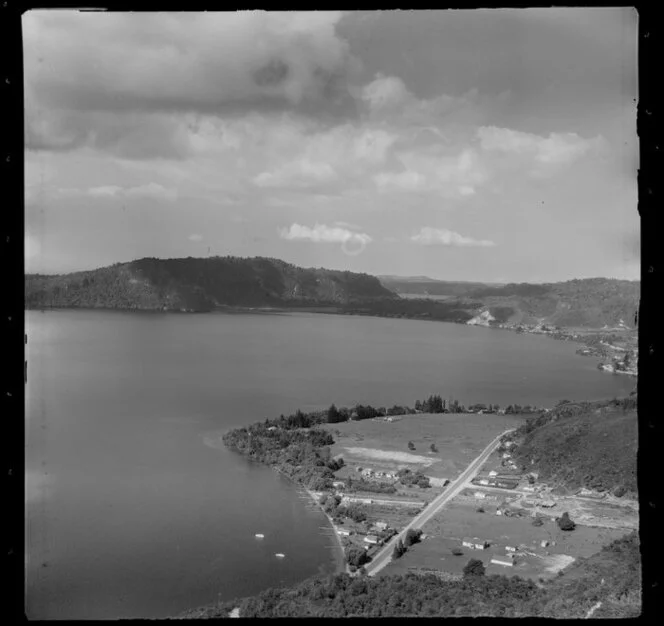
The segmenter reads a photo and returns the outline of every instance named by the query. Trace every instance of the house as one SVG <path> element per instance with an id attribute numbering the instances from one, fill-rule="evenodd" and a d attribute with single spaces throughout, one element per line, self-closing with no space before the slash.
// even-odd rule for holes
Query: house
<path id="1" fill-rule="evenodd" d="M 535 488 L 531 485 L 526 485 L 528 486 L 524 486 L 523 489 L 524 491 L 533 492 L 535 491 Z"/>
<path id="2" fill-rule="evenodd" d="M 268 431 L 272 431 L 276 430 L 276 427 L 275 426 L 271 426 L 267 428 Z"/>
<path id="3" fill-rule="evenodd" d="M 541 547 L 544 548 L 548 547 L 549 543 L 550 542 L 546 540 L 542 540 L 540 544 Z"/>
<path id="4" fill-rule="evenodd" d="M 474 493 L 474 497 L 478 499 L 485 499 L 486 495 L 484 492 L 477 491 Z"/>
<path id="5" fill-rule="evenodd" d="M 386 530 L 388 526 L 389 525 L 385 522 L 381 522 L 376 522 L 374 526 L 377 530 L 382 531 Z"/>
<path id="6" fill-rule="evenodd" d="M 503 459 L 509 459 L 511 458 L 511 454 L 507 452 L 504 452 L 502 456 Z"/>
<path id="7" fill-rule="evenodd" d="M 475 542 L 474 544 L 474 548 L 478 550 L 482 550 L 487 549 L 490 545 L 489 541 L 483 540 L 485 541 Z"/>
<path id="8" fill-rule="evenodd" d="M 350 536 L 350 531 L 346 529 L 338 529 L 337 532 L 338 535 L 343 536 Z"/>
<path id="9" fill-rule="evenodd" d="M 517 549 L 515 546 L 506 546 L 505 549 L 507 552 L 514 553 L 518 550 Z"/>
<path id="10" fill-rule="evenodd" d="M 503 512 L 499 507 L 496 511 L 496 515 L 501 516 L 503 515 Z"/>
<path id="11" fill-rule="evenodd" d="M 478 484 L 483 485 L 489 486 L 489 481 L 486 479 L 480 479 L 478 482 Z"/>
<path id="12" fill-rule="evenodd" d="M 492 470 L 489 472 L 489 476 L 492 477 L 494 477 L 498 475 L 498 472 L 494 470 Z"/>
<path id="13" fill-rule="evenodd" d="M 506 441 L 504 444 L 505 447 L 508 448 L 513 446 L 514 445 L 515 445 L 513 441 Z"/>
<path id="14" fill-rule="evenodd" d="M 474 548 L 475 544 L 474 541 L 468 538 L 464 538 L 462 541 L 462 546 L 470 548 Z"/>
<path id="15" fill-rule="evenodd" d="M 379 543 L 379 539 L 377 536 L 373 535 L 368 535 L 364 537 L 363 541 L 366 543 L 376 545 Z"/>
<path id="16" fill-rule="evenodd" d="M 505 558 L 501 557 L 493 557 L 490 562 L 493 564 L 510 567 L 514 565 L 514 562 L 510 559 Z"/>
<path id="17" fill-rule="evenodd" d="M 333 481 L 332 486 L 337 489 L 343 488 L 345 487 L 345 483 L 342 481 Z"/>

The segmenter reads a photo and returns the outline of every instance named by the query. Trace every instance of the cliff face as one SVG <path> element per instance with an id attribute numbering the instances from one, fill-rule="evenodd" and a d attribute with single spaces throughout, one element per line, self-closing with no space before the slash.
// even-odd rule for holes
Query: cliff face
<path id="1" fill-rule="evenodd" d="M 26 308 L 58 307 L 105 308 L 156 310 L 208 311 L 219 305 L 245 306 L 342 305 L 384 300 L 395 300 L 397 296 L 383 287 L 377 279 L 369 275 L 321 269 L 305 269 L 275 259 L 259 258 L 216 257 L 212 258 L 161 259 L 147 258 L 90 271 L 55 276 L 27 275 L 25 281 L 25 296 Z"/>

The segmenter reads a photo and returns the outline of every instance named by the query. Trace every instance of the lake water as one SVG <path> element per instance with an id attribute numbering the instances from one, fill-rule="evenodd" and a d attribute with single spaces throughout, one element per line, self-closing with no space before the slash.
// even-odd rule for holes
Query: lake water
<path id="1" fill-rule="evenodd" d="M 216 600 L 252 594 L 270 586 L 291 584 L 315 574 L 334 571 L 338 555 L 323 514 L 313 509 L 296 487 L 267 468 L 256 466 L 219 445 L 220 434 L 231 428 L 296 410 L 314 410 L 331 405 L 413 403 L 435 392 L 467 403 L 481 402 L 550 405 L 561 399 L 593 399 L 625 395 L 635 386 L 632 379 L 599 373 L 593 360 L 575 355 L 576 344 L 504 331 L 435 322 L 310 314 L 214 314 L 188 315 L 87 311 L 26 312 L 28 376 L 26 410 L 26 611 L 30 619 L 163 617 Z"/>

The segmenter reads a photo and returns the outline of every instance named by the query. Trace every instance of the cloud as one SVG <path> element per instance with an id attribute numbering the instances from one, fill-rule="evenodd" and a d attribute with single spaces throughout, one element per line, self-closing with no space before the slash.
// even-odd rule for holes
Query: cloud
<path id="1" fill-rule="evenodd" d="M 193 242 L 200 242 L 203 240 L 203 236 L 200 234 L 190 234 L 187 239 Z"/>
<path id="2" fill-rule="evenodd" d="M 338 227 L 329 227 L 323 224 L 317 224 L 312 228 L 294 223 L 288 229 L 284 228 L 280 229 L 279 233 L 281 238 L 288 240 L 310 241 L 318 243 L 340 243 L 355 242 L 366 245 L 372 241 L 371 237 L 365 233 L 354 232 L 346 228 Z"/>
<path id="3" fill-rule="evenodd" d="M 419 232 L 410 238 L 413 242 L 423 245 L 438 245 L 462 247 L 489 247 L 497 245 L 493 242 L 488 240 L 479 240 L 463 236 L 456 232 L 445 229 L 437 229 L 429 227 L 422 227 Z"/>
<path id="4" fill-rule="evenodd" d="M 543 164 L 561 164 L 570 163 L 582 156 L 589 151 L 593 144 L 592 140 L 587 140 L 574 133 L 552 133 L 546 137 L 505 128 L 483 126 L 478 129 L 477 133 L 482 149 L 486 151 L 496 151 L 528 156 Z"/>
<path id="5" fill-rule="evenodd" d="M 337 115 L 351 113 L 355 105 L 348 89 L 348 78 L 358 71 L 345 41 L 337 36 L 336 26 L 342 14 L 330 11 L 290 12 L 245 11 L 213 13 L 126 13 L 30 11 L 23 16 L 25 60 L 26 145 L 29 149 L 68 150 L 87 144 L 103 150 L 112 148 L 94 135 L 98 125 L 126 138 L 124 150 L 131 153 L 132 124 L 127 124 L 127 119 L 158 114 L 177 136 L 179 125 L 171 113 L 195 113 L 217 115 L 245 114 L 248 110 L 277 111 L 294 107 L 304 113 Z"/>
<path id="6" fill-rule="evenodd" d="M 260 187 L 269 188 L 308 188 L 331 182 L 337 178 L 337 174 L 329 163 L 309 161 L 307 158 L 289 163 L 270 172 L 263 172 L 254 178 L 254 184 Z"/>
<path id="7" fill-rule="evenodd" d="M 177 199 L 178 195 L 176 189 L 172 188 L 168 188 L 156 183 L 152 182 L 147 184 L 133 187 L 122 187 L 113 185 L 105 186 L 99 186 L 81 189 L 79 188 L 61 188 L 58 190 L 61 195 L 70 196 L 86 196 L 100 198 L 150 198 L 164 200 L 171 202 Z"/>

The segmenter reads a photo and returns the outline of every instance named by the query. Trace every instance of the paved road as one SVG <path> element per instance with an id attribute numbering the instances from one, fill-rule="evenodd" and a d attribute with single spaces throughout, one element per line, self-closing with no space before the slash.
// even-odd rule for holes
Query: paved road
<path id="1" fill-rule="evenodd" d="M 393 549 L 399 539 L 404 539 L 408 530 L 421 527 L 433 517 L 452 499 L 468 486 L 486 460 L 499 444 L 500 438 L 515 429 L 509 429 L 496 437 L 470 465 L 461 473 L 457 479 L 450 484 L 444 492 L 437 497 L 399 533 L 393 537 L 375 557 L 372 562 L 365 566 L 368 575 L 373 576 L 385 567 L 391 561 Z"/>

